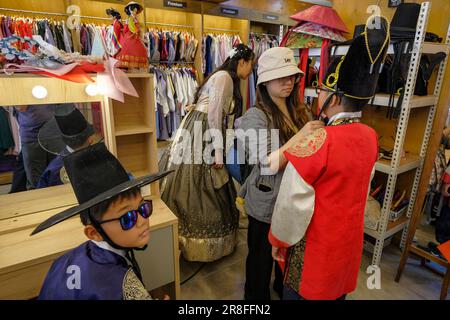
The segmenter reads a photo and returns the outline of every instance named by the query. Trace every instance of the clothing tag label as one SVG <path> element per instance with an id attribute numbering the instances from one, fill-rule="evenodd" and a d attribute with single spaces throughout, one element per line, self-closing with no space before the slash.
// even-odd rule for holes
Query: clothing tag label
<path id="1" fill-rule="evenodd" d="M 263 17 L 263 19 L 273 21 L 277 21 L 279 20 L 279 16 L 264 14 Z"/>
<path id="2" fill-rule="evenodd" d="M 239 10 L 235 9 L 225 8 L 221 7 L 221 13 L 223 14 L 232 15 L 236 16 L 239 15 Z"/>
<path id="3" fill-rule="evenodd" d="M 164 6 L 166 7 L 170 7 L 183 9 L 187 8 L 187 2 L 174 1 L 168 0 L 164 0 Z"/>

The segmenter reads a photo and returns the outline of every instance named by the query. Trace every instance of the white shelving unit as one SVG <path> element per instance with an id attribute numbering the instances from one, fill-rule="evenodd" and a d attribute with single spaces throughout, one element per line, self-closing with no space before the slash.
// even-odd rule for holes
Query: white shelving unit
<path id="1" fill-rule="evenodd" d="M 381 160 L 377 161 L 375 169 L 380 172 L 387 174 L 388 178 L 380 222 L 377 230 L 365 229 L 365 233 L 376 239 L 372 261 L 372 265 L 380 265 L 381 258 L 385 240 L 403 230 L 401 246 L 406 242 L 407 228 L 414 206 L 430 136 L 438 100 L 440 93 L 448 58 L 450 41 L 450 26 L 447 35 L 445 44 L 430 43 L 424 42 L 431 4 L 430 2 L 422 2 L 413 46 L 410 52 L 411 57 L 402 105 L 402 109 L 399 118 L 392 160 Z M 420 60 L 422 54 L 432 54 L 444 51 L 448 56 L 440 65 L 434 90 L 432 95 L 424 96 L 413 96 Z M 428 113 L 425 131 L 419 155 L 408 154 L 402 159 L 402 152 L 405 140 L 411 110 L 416 108 L 428 108 Z M 394 195 L 398 176 L 412 170 L 416 170 L 410 198 L 410 203 L 407 210 L 407 214 L 394 222 L 389 221 L 390 210 Z M 389 94 L 376 94 L 373 105 L 388 106 L 389 100 Z M 331 54 L 336 56 L 345 55 L 348 50 L 349 46 L 337 46 L 332 49 Z M 304 96 L 318 97 L 314 88 L 307 88 Z M 310 56 L 320 56 L 320 49 L 310 49 Z M 388 54 L 393 54 L 393 46 L 389 45 Z M 395 98 L 395 106 L 398 98 Z"/>

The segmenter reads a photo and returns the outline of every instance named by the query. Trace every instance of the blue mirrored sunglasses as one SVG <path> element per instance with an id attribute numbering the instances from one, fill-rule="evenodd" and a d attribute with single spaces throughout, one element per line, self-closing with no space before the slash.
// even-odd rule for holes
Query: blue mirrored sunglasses
<path id="1" fill-rule="evenodd" d="M 144 219 L 148 219 L 152 214 L 153 210 L 153 205 L 151 201 L 146 201 L 136 210 L 129 211 L 118 218 L 114 219 L 106 220 L 98 223 L 103 224 L 115 221 L 119 221 L 123 230 L 126 231 L 131 229 L 136 225 L 138 218 L 138 214 L 140 214 Z"/>

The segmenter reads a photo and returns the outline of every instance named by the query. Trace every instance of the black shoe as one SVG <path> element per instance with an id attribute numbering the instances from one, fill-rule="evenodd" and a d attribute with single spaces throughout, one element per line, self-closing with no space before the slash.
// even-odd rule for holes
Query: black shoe
<path id="1" fill-rule="evenodd" d="M 276 286 L 274 283 L 273 288 L 273 289 L 277 294 L 280 300 L 283 300 L 283 286 L 279 287 L 281 286 Z"/>

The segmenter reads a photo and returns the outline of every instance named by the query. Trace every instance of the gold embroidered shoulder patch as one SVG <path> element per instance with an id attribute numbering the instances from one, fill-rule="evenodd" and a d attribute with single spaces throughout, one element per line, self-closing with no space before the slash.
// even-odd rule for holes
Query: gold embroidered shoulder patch
<path id="1" fill-rule="evenodd" d="M 292 147 L 287 150 L 288 153 L 300 158 L 308 157 L 314 154 L 322 147 L 325 142 L 327 137 L 326 129 L 322 128 L 315 131 L 311 134 L 304 138 L 296 145 Z"/>
<path id="2" fill-rule="evenodd" d="M 152 300 L 150 295 L 142 283 L 131 268 L 127 272 L 124 278 L 123 283 L 123 300 Z"/>

